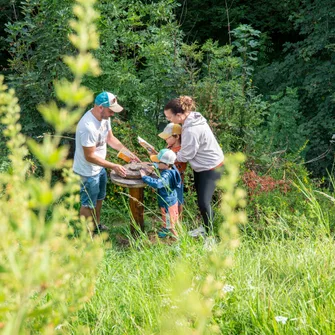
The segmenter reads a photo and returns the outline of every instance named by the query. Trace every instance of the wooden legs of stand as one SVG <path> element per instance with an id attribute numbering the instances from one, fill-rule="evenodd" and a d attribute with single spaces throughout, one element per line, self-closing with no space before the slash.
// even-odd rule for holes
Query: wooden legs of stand
<path id="1" fill-rule="evenodd" d="M 144 196 L 143 188 L 131 188 L 129 189 L 130 199 L 130 207 L 132 214 L 134 220 L 138 226 L 138 227 L 134 227 L 132 223 L 130 227 L 132 235 L 136 235 L 136 232 L 137 234 L 139 228 L 140 228 L 143 233 L 144 231 L 144 208 L 142 204 L 143 204 Z"/>

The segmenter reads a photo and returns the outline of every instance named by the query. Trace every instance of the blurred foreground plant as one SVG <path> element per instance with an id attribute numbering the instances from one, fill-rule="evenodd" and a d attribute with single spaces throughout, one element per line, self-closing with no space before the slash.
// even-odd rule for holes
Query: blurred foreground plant
<path id="1" fill-rule="evenodd" d="M 65 61 L 73 73 L 74 79 L 71 83 L 64 80 L 55 84 L 56 94 L 66 107 L 58 108 L 55 102 L 38 107 L 44 119 L 54 127 L 56 136 L 45 136 L 42 144 L 29 139 L 20 133 L 22 127 L 18 122 L 20 115 L 20 108 L 13 90 L 8 90 L 0 76 L 0 114 L 1 122 L 6 128 L 4 134 L 8 139 L 7 146 L 10 153 L 11 168 L 9 172 L 0 174 L 0 281 L 1 288 L 0 297 L 0 328 L 3 334 L 26 334 L 30 333 L 51 334 L 64 327 L 74 314 L 93 293 L 96 267 L 102 256 L 102 251 L 98 242 L 91 237 L 84 228 L 77 238 L 69 238 L 74 234 L 69 222 L 79 222 L 78 212 L 72 207 L 78 199 L 73 193 L 79 190 L 79 180 L 68 167 L 70 163 L 67 159 L 68 149 L 59 145 L 61 135 L 66 131 L 71 131 L 88 103 L 92 102 L 92 93 L 80 85 L 84 74 L 97 75 L 100 71 L 97 63 L 87 50 L 99 47 L 98 36 L 95 29 L 94 21 L 98 16 L 93 8 L 94 0 L 78 0 L 73 10 L 78 19 L 70 22 L 74 32 L 69 38 L 73 44 L 79 51 L 78 57 L 65 57 Z M 43 167 L 43 177 L 38 179 L 27 174 L 29 163 L 25 158 L 29 152 L 26 143 Z M 54 169 L 63 169 L 63 182 L 51 183 L 51 176 Z"/>
<path id="2" fill-rule="evenodd" d="M 222 178 L 219 183 L 219 187 L 224 190 L 221 205 L 221 211 L 225 219 L 220 230 L 220 242 L 207 249 L 201 260 L 201 271 L 195 274 L 190 263 L 187 260 L 181 261 L 177 267 L 176 274 L 172 284 L 172 305 L 169 311 L 164 310 L 162 317 L 162 334 L 190 334 L 195 335 L 220 333 L 220 327 L 215 324 L 213 316 L 220 313 L 221 304 L 225 301 L 227 293 L 233 291 L 234 287 L 224 283 L 226 273 L 233 263 L 232 252 L 239 244 L 238 224 L 242 224 L 246 222 L 246 213 L 242 210 L 246 205 L 245 197 L 246 195 L 245 191 L 235 186 L 239 178 L 239 170 L 238 165 L 242 163 L 245 159 L 243 154 L 239 153 L 226 158 L 225 165 L 226 174 Z"/>

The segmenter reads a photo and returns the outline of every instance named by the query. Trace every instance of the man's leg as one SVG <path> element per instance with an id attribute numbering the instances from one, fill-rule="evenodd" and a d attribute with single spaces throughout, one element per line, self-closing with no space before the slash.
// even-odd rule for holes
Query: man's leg
<path id="1" fill-rule="evenodd" d="M 100 216 L 103 200 L 97 200 L 97 204 L 95 208 L 96 222 L 98 226 L 100 223 Z"/>
<path id="2" fill-rule="evenodd" d="M 82 177 L 82 186 L 80 192 L 81 202 L 80 215 L 86 218 L 91 217 L 94 224 L 94 228 L 97 232 L 109 229 L 105 226 L 100 224 L 100 217 L 103 199 L 105 198 L 106 194 L 107 174 L 105 169 L 102 169 L 100 173 L 96 176 L 90 177 Z"/>
<path id="3" fill-rule="evenodd" d="M 80 191 L 81 207 L 79 212 L 80 216 L 84 216 L 86 219 L 91 218 L 94 224 L 94 230 L 98 223 L 96 219 L 97 196 L 99 192 L 99 176 L 93 176 L 91 177 L 82 177 L 82 182 Z"/>
<path id="4" fill-rule="evenodd" d="M 92 213 L 92 209 L 88 207 L 82 206 L 81 205 L 80 212 L 80 216 L 84 216 L 86 218 L 93 217 Z"/>
<path id="5" fill-rule="evenodd" d="M 97 220 L 96 219 L 96 208 L 92 209 L 88 207 L 82 206 L 81 205 L 80 212 L 80 216 L 84 216 L 86 219 L 91 218 L 94 225 L 93 226 L 93 230 L 97 228 L 98 224 Z"/>
<path id="6" fill-rule="evenodd" d="M 99 176 L 99 192 L 97 196 L 97 200 L 95 208 L 95 212 L 96 220 L 98 227 L 98 229 L 103 230 L 108 230 L 107 226 L 101 224 L 100 219 L 102 204 L 106 196 L 107 177 L 107 173 L 105 169 L 103 168 L 100 173 Z"/>

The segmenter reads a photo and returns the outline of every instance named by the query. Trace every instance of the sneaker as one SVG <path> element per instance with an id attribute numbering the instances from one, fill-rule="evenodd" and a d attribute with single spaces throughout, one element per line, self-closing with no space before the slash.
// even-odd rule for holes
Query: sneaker
<path id="1" fill-rule="evenodd" d="M 166 238 L 167 236 L 171 236 L 172 234 L 168 228 L 164 228 L 164 227 L 160 230 L 159 230 L 157 234 L 159 238 Z"/>
<path id="2" fill-rule="evenodd" d="M 217 243 L 214 237 L 206 237 L 204 243 L 204 249 L 208 251 L 212 251 L 215 247 Z"/>
<path id="3" fill-rule="evenodd" d="M 200 236 L 204 237 L 206 233 L 205 227 L 201 226 L 199 228 L 192 230 L 188 232 L 188 235 L 192 237 L 196 237 Z"/>

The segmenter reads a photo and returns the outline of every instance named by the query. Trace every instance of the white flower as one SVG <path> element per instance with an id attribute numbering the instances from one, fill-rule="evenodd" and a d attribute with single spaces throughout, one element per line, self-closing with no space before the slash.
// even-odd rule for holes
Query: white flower
<path id="1" fill-rule="evenodd" d="M 165 299 L 162 299 L 162 303 L 161 304 L 163 307 L 171 305 L 171 299 L 167 298 L 163 298 Z"/>
<path id="2" fill-rule="evenodd" d="M 226 293 L 231 292 L 235 291 L 234 290 L 234 286 L 226 284 L 226 285 L 223 286 L 222 291 Z"/>
<path id="3" fill-rule="evenodd" d="M 181 294 L 185 295 L 189 295 L 188 294 L 193 291 L 193 287 L 191 287 L 187 289 Z"/>
<path id="4" fill-rule="evenodd" d="M 60 330 L 63 326 L 63 324 L 60 324 L 56 326 L 55 329 L 56 330 Z"/>
<path id="5" fill-rule="evenodd" d="M 286 323 L 288 319 L 287 317 L 281 316 L 276 316 L 275 319 L 278 323 L 286 324 Z"/>
<path id="6" fill-rule="evenodd" d="M 251 279 L 250 279 L 247 281 L 249 289 L 253 290 L 254 289 L 258 288 L 251 283 L 253 283 Z"/>
<path id="7" fill-rule="evenodd" d="M 184 325 L 183 321 L 179 320 L 178 320 L 175 322 L 176 326 L 183 327 Z"/>

